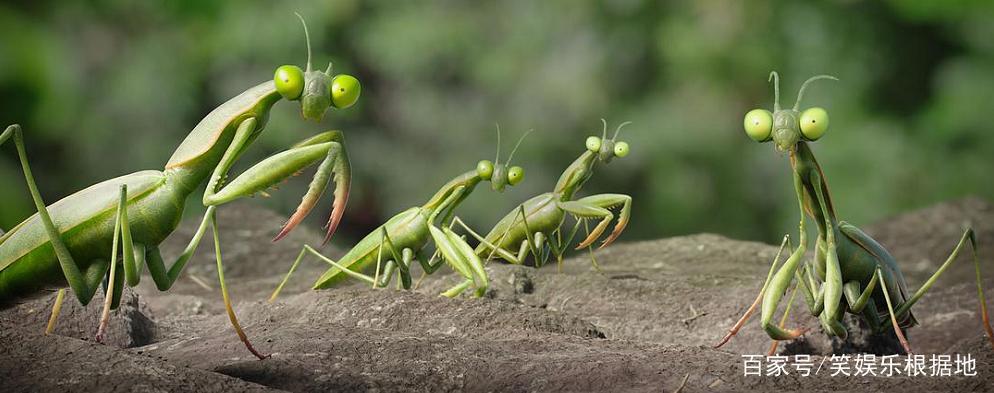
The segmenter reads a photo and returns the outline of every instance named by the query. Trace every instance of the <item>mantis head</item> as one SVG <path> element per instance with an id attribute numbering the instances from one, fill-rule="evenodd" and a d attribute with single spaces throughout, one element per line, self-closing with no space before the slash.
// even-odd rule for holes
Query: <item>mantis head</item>
<path id="1" fill-rule="evenodd" d="M 617 140 L 618 135 L 623 127 L 632 122 L 624 122 L 618 126 L 613 136 L 609 140 L 606 135 L 607 129 L 607 123 L 605 119 L 601 119 L 603 124 L 602 137 L 591 136 L 587 138 L 585 143 L 587 150 L 597 155 L 598 160 L 605 163 L 609 163 L 614 157 L 624 157 L 628 155 L 629 151 L 629 145 L 625 142 Z"/>
<path id="2" fill-rule="evenodd" d="M 746 114 L 744 120 L 744 128 L 749 137 L 759 143 L 773 141 L 777 149 L 781 151 L 793 151 L 799 141 L 815 141 L 822 137 L 829 125 L 828 112 L 819 107 L 813 107 L 800 112 L 799 106 L 804 93 L 809 83 L 821 79 L 839 80 L 835 77 L 828 75 L 818 75 L 810 78 L 802 84 L 795 103 L 792 109 L 781 109 L 779 101 L 779 77 L 775 71 L 770 73 L 770 79 L 774 84 L 775 100 L 773 112 L 762 109 L 753 109 Z"/>
<path id="3" fill-rule="evenodd" d="M 305 119 L 320 121 L 329 107 L 344 109 L 350 107 L 358 100 L 361 90 L 361 86 L 357 78 L 346 74 L 332 75 L 332 66 L 330 62 L 326 71 L 312 70 L 310 42 L 306 24 L 300 14 L 296 14 L 303 24 L 308 50 L 307 68 L 303 70 L 294 65 L 284 65 L 277 68 L 275 72 L 274 79 L 277 91 L 287 100 L 300 101 L 301 105 L 302 115 Z"/>
<path id="4" fill-rule="evenodd" d="M 585 182 L 592 176 L 594 168 L 598 162 L 608 163 L 614 158 L 626 157 L 629 153 L 629 147 L 628 143 L 616 140 L 623 127 L 632 122 L 625 122 L 619 125 L 611 138 L 607 138 L 607 123 L 605 119 L 601 119 L 603 126 L 601 137 L 589 136 L 585 142 L 586 150 L 572 163 L 565 169 L 556 185 L 554 192 L 561 193 L 571 196 L 582 187 Z"/>
<path id="5" fill-rule="evenodd" d="M 499 162 L 500 148 L 500 130 L 498 125 L 497 130 L 497 155 L 494 161 L 486 160 L 481 160 L 477 165 L 476 169 L 478 176 L 482 179 L 490 182 L 493 190 L 498 192 L 502 192 L 507 185 L 513 186 L 521 182 L 524 176 L 524 171 L 521 166 L 510 166 L 513 155 L 524 139 L 530 134 L 531 130 L 522 135 L 504 163 Z"/>

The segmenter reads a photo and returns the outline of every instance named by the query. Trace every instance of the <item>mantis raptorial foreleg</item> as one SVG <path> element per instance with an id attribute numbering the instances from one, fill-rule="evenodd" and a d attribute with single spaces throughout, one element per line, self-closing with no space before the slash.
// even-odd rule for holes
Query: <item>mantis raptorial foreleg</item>
<path id="1" fill-rule="evenodd" d="M 234 140 L 210 178 L 203 200 L 205 206 L 216 206 L 260 192 L 295 174 L 318 161 L 322 161 L 318 168 L 300 205 L 284 226 L 277 239 L 281 238 L 310 212 L 322 195 L 333 173 L 336 177 L 336 194 L 347 194 L 350 178 L 350 168 L 347 156 L 343 147 L 341 132 L 333 131 L 323 133 L 303 141 L 285 151 L 276 154 L 256 164 L 231 181 L 226 183 L 227 173 L 242 152 L 255 130 L 256 121 L 253 117 L 243 121 L 236 131 Z M 329 224 L 330 228 L 338 225 L 345 201 L 337 198 Z"/>
<path id="2" fill-rule="evenodd" d="M 825 275 L 823 283 L 824 291 L 824 309 L 819 318 L 824 328 L 842 339 L 847 337 L 847 330 L 840 320 L 843 311 L 841 301 L 843 294 L 843 287 L 841 267 L 838 259 L 836 237 L 837 229 L 831 219 L 831 214 L 828 209 L 821 176 L 818 171 L 810 171 L 809 175 L 811 184 L 824 218 L 825 260 Z"/>
<path id="3" fill-rule="evenodd" d="M 477 289 L 476 296 L 482 296 L 489 287 L 489 280 L 483 265 L 483 262 L 470 246 L 448 226 L 444 226 L 440 229 L 433 224 L 438 212 L 444 211 L 447 207 L 455 205 L 460 199 L 464 198 L 465 188 L 460 186 L 442 202 L 439 209 L 429 216 L 428 223 L 429 232 L 443 258 L 447 262 L 467 280 L 441 294 L 447 297 L 454 297 L 463 291 L 471 285 L 475 285 Z M 457 217 L 453 217 L 453 221 L 457 220 Z"/>
<path id="4" fill-rule="evenodd" d="M 608 246 L 623 232 L 630 218 L 631 204 L 631 197 L 623 194 L 600 194 L 590 196 L 574 201 L 559 202 L 559 205 L 562 209 L 579 217 L 590 218 L 600 218 L 601 220 L 593 230 L 576 248 L 578 250 L 589 246 L 600 237 L 614 218 L 614 214 L 608 209 L 618 206 L 622 206 L 618 221 L 613 231 L 602 243 L 600 248 Z"/>

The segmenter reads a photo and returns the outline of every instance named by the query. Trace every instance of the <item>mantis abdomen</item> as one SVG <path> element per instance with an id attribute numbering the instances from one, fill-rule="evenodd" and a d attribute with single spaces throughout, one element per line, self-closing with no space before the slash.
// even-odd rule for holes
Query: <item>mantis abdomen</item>
<path id="1" fill-rule="evenodd" d="M 129 189 L 128 210 L 134 243 L 151 246 L 158 245 L 179 223 L 188 191 L 177 182 L 171 182 L 167 173 L 157 171 L 141 171 L 99 183 L 61 199 L 47 208 L 64 241 L 83 271 L 95 260 L 106 260 L 111 252 L 115 213 L 118 201 L 120 185 L 127 184 Z M 6 300 L 26 296 L 45 288 L 66 286 L 65 278 L 39 216 L 35 214 L 14 228 L 0 239 L 0 299 Z"/>
<path id="2" fill-rule="evenodd" d="M 536 232 L 540 232 L 547 235 L 559 228 L 565 217 L 565 212 L 556 205 L 558 199 L 555 193 L 550 192 L 536 196 L 524 202 L 521 207 L 513 210 L 500 220 L 486 236 L 487 241 L 502 248 L 517 250 L 522 241 Z M 474 250 L 478 255 L 486 257 L 490 250 L 485 244 L 481 244 Z M 525 220 L 522 219 L 521 208 L 525 211 Z"/>
<path id="3" fill-rule="evenodd" d="M 413 207 L 395 216 L 375 230 L 372 231 L 338 261 L 340 265 L 347 267 L 351 270 L 361 272 L 375 264 L 383 237 L 383 230 L 386 229 L 395 250 L 399 251 L 405 248 L 409 248 L 413 250 L 421 250 L 428 242 L 430 235 L 428 227 L 429 212 L 421 207 Z M 330 268 L 317 282 L 322 284 L 315 286 L 315 289 L 325 289 L 345 280 L 348 276 L 336 268 Z M 383 260 L 394 259 L 389 251 L 384 250 Z"/>

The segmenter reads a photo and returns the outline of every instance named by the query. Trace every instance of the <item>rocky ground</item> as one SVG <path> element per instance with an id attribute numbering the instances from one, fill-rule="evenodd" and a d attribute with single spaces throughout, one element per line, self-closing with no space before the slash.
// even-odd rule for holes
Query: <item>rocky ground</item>
<path id="1" fill-rule="evenodd" d="M 120 311 L 113 312 L 107 346 L 92 340 L 100 311 L 100 300 L 82 308 L 69 295 L 54 336 L 41 335 L 55 295 L 49 294 L 0 309 L 0 391 L 244 391 L 267 390 L 306 391 L 669 391 L 937 391 L 984 391 L 994 389 L 994 354 L 980 327 L 972 264 L 967 257 L 956 262 L 914 309 L 921 325 L 907 331 L 915 353 L 971 354 L 976 361 L 977 377 L 832 377 L 824 370 L 816 376 L 743 377 L 743 354 L 764 354 L 770 343 L 754 319 L 727 345 L 718 350 L 710 348 L 748 307 L 761 285 L 777 247 L 707 234 L 615 245 L 596 254 L 601 271 L 593 269 L 588 256 L 578 253 L 558 270 L 555 265 L 542 268 L 490 264 L 493 287 L 485 298 L 445 299 L 436 295 L 458 281 L 451 273 L 429 277 L 416 292 L 366 288 L 356 284 L 317 293 L 306 289 L 323 267 L 312 261 L 303 266 L 275 303 L 265 301 L 303 243 L 319 244 L 321 236 L 305 227 L 277 244 L 269 242 L 283 218 L 243 202 L 220 210 L 225 271 L 240 321 L 256 347 L 272 357 L 258 362 L 244 348 L 230 327 L 217 286 L 212 244 L 207 238 L 183 276 L 169 292 L 158 292 L 148 277 L 133 291 L 128 291 Z M 987 288 L 994 288 L 994 205 L 980 199 L 965 199 L 902 215 L 864 228 L 895 254 L 914 289 L 943 262 L 969 221 L 977 231 Z M 817 365 L 824 354 L 869 351 L 885 354 L 897 350 L 892 337 L 857 335 L 847 342 L 828 341 L 799 298 L 788 325 L 813 328 L 806 338 L 780 348 L 782 354 L 812 354 Z M 164 246 L 164 255 L 178 255 L 197 223 L 187 221 Z M 342 252 L 326 246 L 327 254 L 336 259 Z"/>

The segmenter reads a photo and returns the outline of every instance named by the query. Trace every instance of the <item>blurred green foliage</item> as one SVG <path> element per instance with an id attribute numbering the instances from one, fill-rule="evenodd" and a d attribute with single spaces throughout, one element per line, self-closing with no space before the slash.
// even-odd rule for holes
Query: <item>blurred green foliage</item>
<path id="1" fill-rule="evenodd" d="M 613 125 L 632 119 L 620 138 L 632 144 L 632 155 L 598 168 L 585 193 L 618 192 L 634 195 L 633 221 L 623 241 L 706 231 L 741 238 L 774 241 L 794 226 L 797 216 L 786 157 L 751 141 L 741 129 L 742 114 L 755 107 L 771 108 L 773 95 L 766 78 L 770 70 L 781 71 L 785 105 L 791 104 L 801 81 L 814 74 L 831 73 L 842 81 L 818 83 L 807 94 L 804 106 L 824 106 L 833 118 L 830 130 L 815 146 L 843 218 L 858 224 L 969 193 L 994 198 L 994 141 L 990 107 L 994 97 L 994 7 L 987 1 L 869 2 L 564 0 L 483 2 L 311 1 L 138 2 L 108 0 L 88 2 L 35 1 L 0 4 L 0 124 L 22 123 L 43 194 L 50 202 L 95 182 L 140 169 L 160 168 L 188 131 L 214 106 L 270 76 L 277 65 L 305 62 L 304 36 L 292 11 L 303 13 L 311 29 L 317 67 L 332 60 L 337 71 L 358 75 L 364 87 L 360 103 L 346 111 L 332 111 L 320 126 L 303 121 L 292 104 L 277 105 L 268 129 L 241 162 L 241 168 L 331 126 L 345 130 L 354 170 L 354 193 L 344 221 L 343 237 L 355 237 L 400 210 L 425 201 L 443 182 L 495 153 L 494 123 L 502 125 L 505 149 L 526 129 L 536 129 L 515 157 L 527 174 L 524 182 L 500 196 L 482 186 L 459 214 L 484 231 L 514 205 L 532 195 L 550 190 L 566 165 L 583 149 L 585 136 L 600 133 L 600 117 Z M 33 211 L 11 146 L 4 146 L 0 155 L 0 228 L 10 228 Z M 262 204 L 288 214 L 304 192 L 307 179 L 294 179 Z M 324 216 L 307 222 L 318 227 Z"/>

